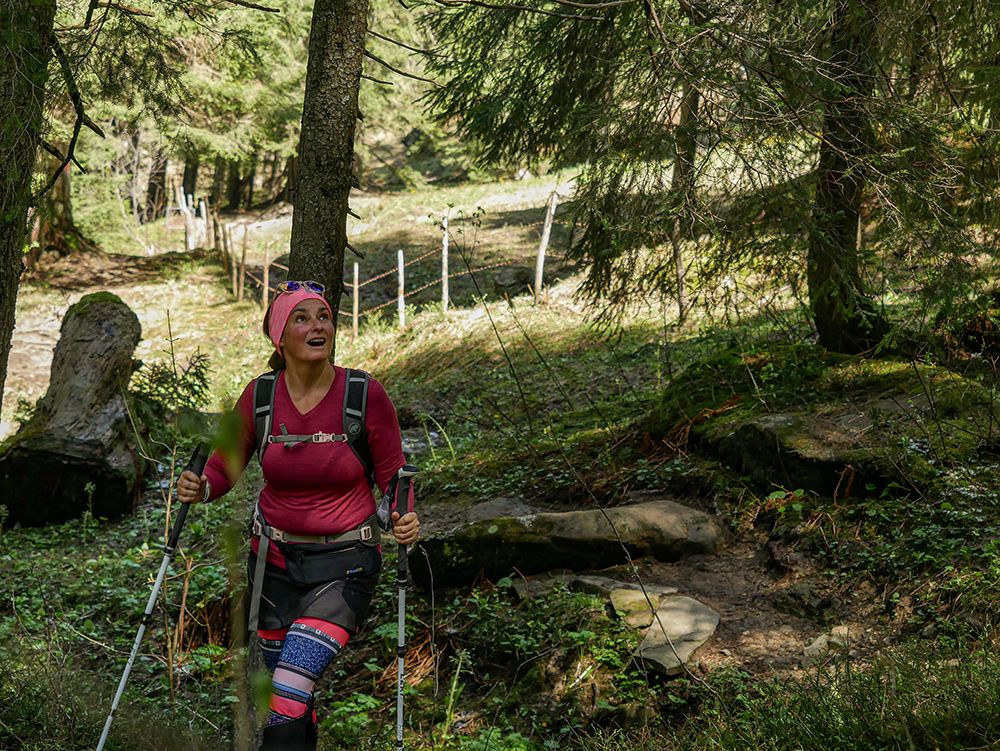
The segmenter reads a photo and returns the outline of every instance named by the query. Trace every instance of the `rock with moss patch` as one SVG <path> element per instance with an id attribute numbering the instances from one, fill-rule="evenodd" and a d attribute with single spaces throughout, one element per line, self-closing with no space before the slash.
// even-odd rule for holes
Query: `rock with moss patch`
<path id="1" fill-rule="evenodd" d="M 654 437 L 681 448 L 693 446 L 709 454 L 761 489 L 805 490 L 841 499 L 866 493 L 879 493 L 893 484 L 929 493 L 938 490 L 945 467 L 969 465 L 982 451 L 996 445 L 995 429 L 1000 403 L 980 384 L 939 366 L 903 361 L 834 355 L 810 346 L 775 345 L 769 348 L 745 352 L 725 351 L 692 365 L 671 382 L 659 407 L 650 415 L 644 427 Z"/>
<path id="2" fill-rule="evenodd" d="M 652 556 L 662 561 L 675 561 L 687 555 L 716 553 L 722 545 L 724 532 L 712 516 L 670 501 L 662 500 L 625 507 L 560 513 L 543 513 L 481 520 L 425 539 L 422 544 L 428 556 L 411 555 L 411 572 L 418 585 L 444 587 L 470 584 L 481 574 L 494 581 L 514 573 L 528 575 L 559 569 L 578 571 L 600 569 L 627 562 L 628 557 Z"/>

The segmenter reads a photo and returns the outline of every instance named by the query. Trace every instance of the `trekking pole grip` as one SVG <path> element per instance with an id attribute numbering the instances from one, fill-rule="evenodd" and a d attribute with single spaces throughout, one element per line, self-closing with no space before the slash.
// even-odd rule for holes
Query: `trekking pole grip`
<path id="1" fill-rule="evenodd" d="M 207 442 L 200 442 L 190 460 L 183 471 L 191 471 L 200 477 L 208 460 L 211 447 Z M 184 525 L 190 503 L 182 503 L 169 537 L 166 548 L 169 552 L 175 549 Z"/>
<path id="2" fill-rule="evenodd" d="M 398 472 L 398 478 L 396 504 L 396 509 L 406 509 L 412 484 L 412 477 L 419 473 L 419 468 L 413 465 L 407 464 L 400 468 Z M 399 545 L 397 561 L 397 581 L 405 587 L 407 567 L 407 545 Z M 406 511 L 400 511 L 401 515 Z"/>

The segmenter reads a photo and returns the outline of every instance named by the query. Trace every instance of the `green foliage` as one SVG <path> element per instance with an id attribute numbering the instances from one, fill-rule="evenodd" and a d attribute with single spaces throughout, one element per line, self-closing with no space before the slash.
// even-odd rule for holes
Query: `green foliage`
<path id="1" fill-rule="evenodd" d="M 134 374 L 130 387 L 130 392 L 138 424 L 147 430 L 149 439 L 156 445 L 173 446 L 177 430 L 183 437 L 197 441 L 206 433 L 205 421 L 199 411 L 208 404 L 210 363 L 208 356 L 199 350 L 193 355 L 185 366 L 179 368 L 176 362 L 168 361 L 158 361 L 142 368 Z"/>
<path id="2" fill-rule="evenodd" d="M 753 684 L 738 675 L 720 676 L 700 716 L 672 739 L 678 749 L 694 751 L 699 749 L 798 748 L 807 751 L 867 751 L 874 748 L 894 749 L 925 748 L 975 749 L 992 743 L 1000 729 L 991 708 L 1000 686 L 992 675 L 997 666 L 997 655 L 992 648 L 972 648 L 953 655 L 939 653 L 924 657 L 910 651 L 891 654 L 864 670 L 847 664 L 795 682 Z M 871 708 L 879 708 L 880 722 L 872 722 Z"/>
<path id="3" fill-rule="evenodd" d="M 581 165 L 573 210 L 585 233 L 571 255 L 590 264 L 584 290 L 610 320 L 639 296 L 649 299 L 677 298 L 685 287 L 698 290 L 699 299 L 726 303 L 743 294 L 769 307 L 776 289 L 801 302 L 806 287 L 812 304 L 823 300 L 841 312 L 854 309 L 865 292 L 891 303 L 897 290 L 923 295 L 928 307 L 978 288 L 993 275 L 991 241 L 996 213 L 982 213 L 995 199 L 995 176 L 973 166 L 990 147 L 997 92 L 976 71 L 993 68 L 998 39 L 982 29 L 982 4 L 961 2 L 943 25 L 936 26 L 922 3 L 901 3 L 878 15 L 863 3 L 741 3 L 737 12 L 722 12 L 713 7 L 659 2 L 580 8 L 551 3 L 537 10 L 506 2 L 475 7 L 434 5 L 423 19 L 439 44 L 428 68 L 446 84 L 426 95 L 435 116 L 482 145 L 482 159 L 490 164 L 533 164 L 548 158 L 558 165 Z M 840 139 L 838 157 L 859 188 L 843 206 L 827 207 L 829 182 L 816 183 L 818 154 L 830 139 Z M 931 59 L 907 52 L 919 48 L 930 25 L 947 54 Z M 848 214 L 861 210 L 863 200 L 866 226 L 859 250 L 841 239 L 859 236 Z M 905 59 L 907 86 L 900 86 L 890 63 Z M 970 114 L 949 93 L 954 85 L 968 93 Z M 827 274 L 823 252 L 841 276 Z M 990 259 L 984 267 L 967 259 Z"/>
<path id="4" fill-rule="evenodd" d="M 333 742 L 348 746 L 370 743 L 372 732 L 378 730 L 378 725 L 372 721 L 372 715 L 381 708 L 383 701 L 367 694 L 359 693 L 346 700 L 333 702 L 326 717 L 321 724 L 321 730 Z"/>

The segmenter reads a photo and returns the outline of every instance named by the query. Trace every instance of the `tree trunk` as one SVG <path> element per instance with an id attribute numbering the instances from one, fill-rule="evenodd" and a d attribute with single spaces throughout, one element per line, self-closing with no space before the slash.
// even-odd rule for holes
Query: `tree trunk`
<path id="1" fill-rule="evenodd" d="M 682 252 L 681 240 L 690 234 L 691 224 L 689 207 L 694 195 L 694 162 L 697 151 L 698 113 L 700 102 L 700 90 L 693 85 L 687 83 L 683 89 L 679 124 L 675 130 L 675 148 L 673 172 L 670 192 L 671 196 L 672 221 L 669 230 L 675 268 L 677 289 L 678 321 L 683 324 L 687 311 L 685 268 Z"/>
<path id="2" fill-rule="evenodd" d="M 228 162 L 228 169 L 226 186 L 227 206 L 227 211 L 238 211 L 241 206 L 241 200 L 243 188 L 243 181 L 241 177 L 240 163 L 235 161 Z"/>
<path id="3" fill-rule="evenodd" d="M 33 238 L 37 243 L 37 247 L 26 258 L 27 265 L 33 265 L 43 254 L 52 255 L 56 258 L 87 250 L 98 250 L 97 244 L 83 235 L 73 222 L 71 195 L 71 163 L 62 167 L 62 160 L 47 152 L 44 161 L 44 174 L 47 180 L 61 168 L 52 188 L 42 195 L 36 214 L 37 224 Z M 57 141 L 53 145 L 62 152 L 68 149 L 68 142 Z"/>
<path id="4" fill-rule="evenodd" d="M 37 525 L 62 522 L 88 510 L 96 517 L 115 518 L 131 511 L 146 467 L 132 446 L 132 430 L 124 397 L 133 369 L 132 355 L 142 332 L 136 315 L 119 299 L 106 291 L 85 296 L 67 311 L 53 355 L 49 387 L 32 416 L 4 446 L 0 455 L 0 494 L 8 508 L 7 524 Z"/>
<path id="5" fill-rule="evenodd" d="M 221 205 L 221 201 L 225 184 L 227 163 L 223 157 L 216 157 L 214 167 L 212 186 L 210 197 L 212 205 L 218 210 Z"/>
<path id="6" fill-rule="evenodd" d="M 23 268 L 22 256 L 31 196 L 32 179 L 43 121 L 43 107 L 48 65 L 52 50 L 55 0 L 0 0 L 0 27 L 4 34 L 4 42 L 0 47 L 0 145 L 0 274 L 0 407 L 7 369 L 15 320 L 15 306 L 18 284 Z"/>
<path id="7" fill-rule="evenodd" d="M 872 45 L 876 44 L 875 31 L 879 0 L 840 0 L 836 6 L 831 35 L 831 63 L 834 68 L 834 80 L 827 97 L 817 174 L 818 178 L 807 262 L 807 278 L 811 307 L 821 344 L 833 352 L 860 353 L 876 345 L 887 332 L 887 323 L 875 310 L 861 277 L 861 211 L 865 187 L 864 160 L 870 150 L 870 125 L 865 107 L 873 91 Z"/>
<path id="8" fill-rule="evenodd" d="M 285 183 L 283 191 L 282 200 L 288 203 L 293 203 L 298 181 L 298 161 L 297 157 L 293 155 L 288 158 L 284 172 L 285 178 Z"/>
<path id="9" fill-rule="evenodd" d="M 258 159 L 256 153 L 251 159 L 248 173 L 245 180 L 244 209 L 251 210 L 253 206 L 254 186 L 256 178 L 256 171 Z"/>
<path id="10" fill-rule="evenodd" d="M 146 202 L 144 212 L 144 224 L 165 217 L 168 200 L 166 183 L 167 158 L 161 150 L 157 149 L 152 165 L 146 193 Z"/>
<path id="11" fill-rule="evenodd" d="M 197 194 L 197 182 L 200 160 L 199 154 L 186 154 L 182 182 L 185 197 L 189 195 L 194 196 Z"/>
<path id="12" fill-rule="evenodd" d="M 356 180 L 352 173 L 355 128 L 358 117 L 358 96 L 367 28 L 368 0 L 316 0 L 310 33 L 308 65 L 299 148 L 298 183 L 296 187 L 290 248 L 289 278 L 317 280 L 325 284 L 335 327 L 342 294 L 344 254 L 347 242 L 346 227 L 349 193 Z"/>

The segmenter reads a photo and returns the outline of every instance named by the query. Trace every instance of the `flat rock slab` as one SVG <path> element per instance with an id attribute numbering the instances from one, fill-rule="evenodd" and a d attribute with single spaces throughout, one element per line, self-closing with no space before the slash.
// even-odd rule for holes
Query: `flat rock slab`
<path id="1" fill-rule="evenodd" d="M 618 589 L 611 593 L 610 600 L 619 618 L 632 628 L 644 628 L 653 624 L 654 616 L 667 593 L 629 589 Z M 667 588 L 672 590 L 671 594 L 677 592 L 676 588 Z"/>
<path id="2" fill-rule="evenodd" d="M 608 577 L 589 575 L 577 575 L 567 571 L 558 571 L 532 577 L 516 577 L 512 585 L 519 597 L 523 599 L 547 595 L 557 587 L 594 595 L 608 600 L 615 610 L 615 614 L 633 628 L 645 628 L 652 622 L 654 612 L 664 597 L 678 593 L 676 587 L 657 585 L 641 585 L 637 582 L 616 580 Z"/>
<path id="3" fill-rule="evenodd" d="M 428 556 L 411 555 L 411 572 L 416 585 L 425 588 L 433 581 L 436 588 L 471 584 L 481 573 L 493 581 L 516 574 L 527 576 L 557 569 L 594 570 L 625 563 L 631 558 L 650 556 L 662 561 L 675 561 L 688 555 L 717 553 L 724 539 L 724 531 L 712 516 L 667 500 L 661 500 L 603 510 L 531 514 L 483 519 L 427 538 L 421 543 Z"/>
<path id="4" fill-rule="evenodd" d="M 720 615 L 703 604 L 691 598 L 680 596 L 666 598 L 658 608 L 654 619 L 645 637 L 633 656 L 651 668 L 667 675 L 679 674 L 694 652 L 712 637 L 720 621 Z"/>

